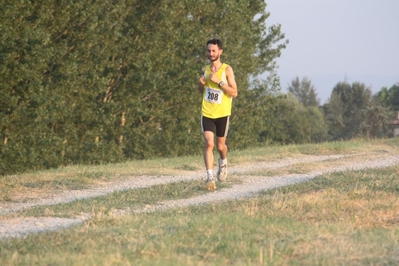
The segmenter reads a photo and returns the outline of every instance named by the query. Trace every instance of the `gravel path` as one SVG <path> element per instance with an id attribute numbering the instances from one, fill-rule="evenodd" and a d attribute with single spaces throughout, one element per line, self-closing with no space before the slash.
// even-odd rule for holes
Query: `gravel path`
<path id="1" fill-rule="evenodd" d="M 272 162 L 255 163 L 249 166 L 241 166 L 229 167 L 229 174 L 239 174 L 243 182 L 235 185 L 230 188 L 218 189 L 212 192 L 186 199 L 164 201 L 154 205 L 149 205 L 139 209 L 119 209 L 111 210 L 111 215 L 117 216 L 136 213 L 160 211 L 202 204 L 224 201 L 253 196 L 263 190 L 275 188 L 309 180 L 324 173 L 345 170 L 355 170 L 369 168 L 378 168 L 385 167 L 399 163 L 399 156 L 388 154 L 369 155 L 367 159 L 353 160 L 356 156 L 352 155 L 350 160 L 343 160 L 339 167 L 334 166 L 320 170 L 314 170 L 305 174 L 294 174 L 279 176 L 245 176 L 245 172 L 251 172 L 261 170 L 269 170 L 287 167 L 297 164 L 317 162 L 341 159 L 348 156 L 341 155 L 321 156 L 304 156 L 300 158 L 293 158 Z M 109 184 L 99 186 L 89 189 L 68 191 L 49 197 L 20 203 L 0 202 L 0 240 L 15 237 L 23 237 L 29 234 L 61 229 L 80 224 L 91 219 L 90 215 L 84 213 L 81 217 L 71 218 L 41 217 L 31 217 L 11 218 L 4 216 L 38 206 L 60 204 L 105 195 L 117 191 L 147 187 L 163 184 L 203 178 L 203 170 L 189 175 L 169 176 L 156 177 L 152 176 L 132 176 L 120 181 L 116 181 Z"/>

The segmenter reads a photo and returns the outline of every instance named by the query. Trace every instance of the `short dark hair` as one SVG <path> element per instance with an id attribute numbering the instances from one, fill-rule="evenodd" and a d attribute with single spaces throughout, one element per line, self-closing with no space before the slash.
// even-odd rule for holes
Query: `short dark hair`
<path id="1" fill-rule="evenodd" d="M 219 49 L 223 50 L 221 49 L 223 49 L 222 46 L 222 42 L 218 39 L 211 39 L 207 42 L 207 46 L 210 44 L 217 45 Z"/>

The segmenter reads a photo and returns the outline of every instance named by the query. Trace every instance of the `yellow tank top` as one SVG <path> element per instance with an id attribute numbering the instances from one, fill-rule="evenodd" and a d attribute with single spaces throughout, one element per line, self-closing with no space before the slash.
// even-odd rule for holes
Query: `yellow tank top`
<path id="1" fill-rule="evenodd" d="M 218 84 L 208 80 L 208 76 L 212 73 L 210 69 L 210 65 L 207 65 L 205 69 L 205 73 L 206 82 L 204 86 L 204 90 L 202 102 L 202 116 L 214 119 L 231 115 L 232 101 L 233 98 L 227 94 L 223 92 L 223 90 L 219 88 Z M 216 74 L 223 82 L 227 84 L 226 73 L 227 64 L 223 63 L 222 65 L 216 73 Z"/>

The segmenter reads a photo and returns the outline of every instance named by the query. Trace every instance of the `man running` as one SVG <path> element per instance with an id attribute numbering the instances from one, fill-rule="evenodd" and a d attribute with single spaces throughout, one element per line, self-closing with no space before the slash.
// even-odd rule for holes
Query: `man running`
<path id="1" fill-rule="evenodd" d="M 217 174 L 217 179 L 221 181 L 225 180 L 227 176 L 227 153 L 228 149 L 226 143 L 226 139 L 229 127 L 229 119 L 231 114 L 232 104 L 232 99 L 237 97 L 238 94 L 237 87 L 232 67 L 227 64 L 221 62 L 220 57 L 223 53 L 223 49 L 221 41 L 217 39 L 212 39 L 207 42 L 207 54 L 208 58 L 212 63 L 202 68 L 201 72 L 200 83 L 197 89 L 203 94 L 202 107 L 201 126 L 205 142 L 204 149 L 204 161 L 207 174 L 207 178 L 205 186 L 207 190 L 212 190 L 217 189 L 213 175 L 213 168 L 214 158 L 213 154 L 214 142 L 214 135 L 216 130 L 217 142 L 217 147 L 220 157 L 218 162 L 219 166 Z"/>

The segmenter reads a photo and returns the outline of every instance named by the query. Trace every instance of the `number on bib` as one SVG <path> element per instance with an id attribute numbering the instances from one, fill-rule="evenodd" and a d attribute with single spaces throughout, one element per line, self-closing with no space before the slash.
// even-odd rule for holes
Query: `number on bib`
<path id="1" fill-rule="evenodd" d="M 222 103 L 222 99 L 223 93 L 221 90 L 218 90 L 206 87 L 206 92 L 204 98 L 207 101 L 211 103 L 220 104 Z"/>

